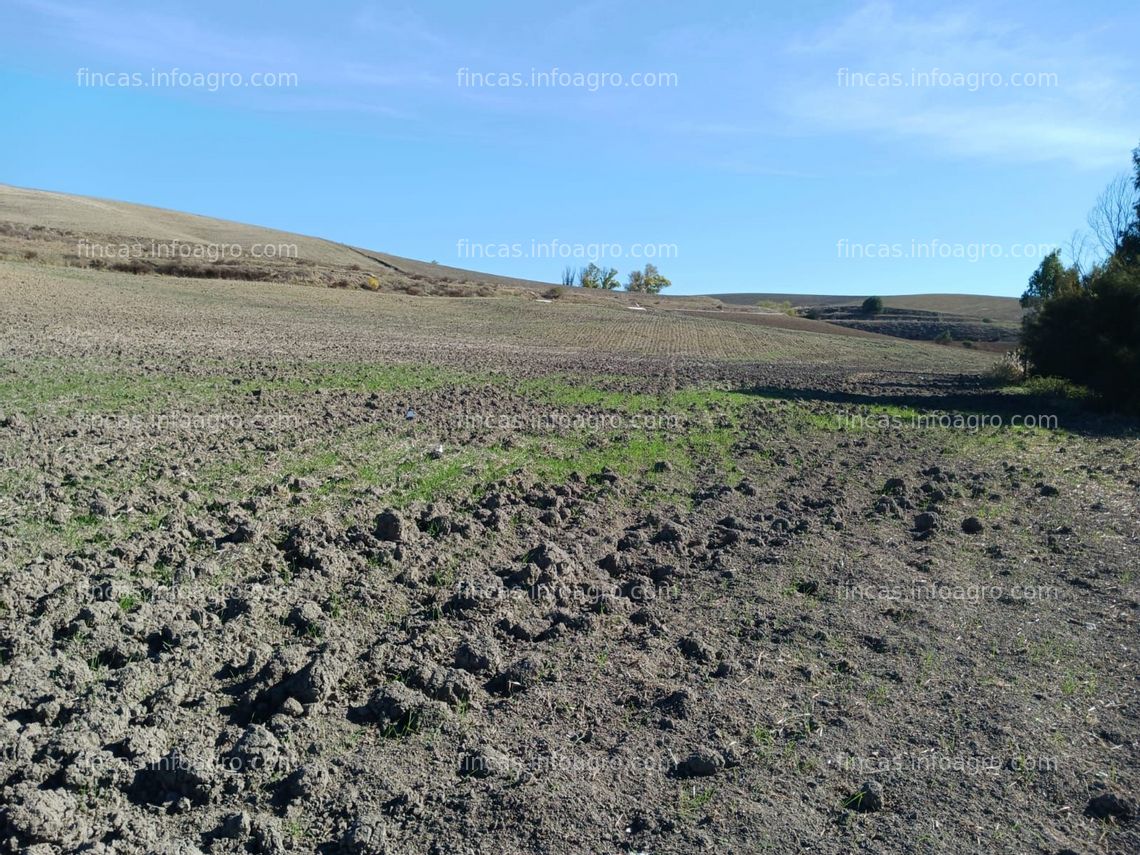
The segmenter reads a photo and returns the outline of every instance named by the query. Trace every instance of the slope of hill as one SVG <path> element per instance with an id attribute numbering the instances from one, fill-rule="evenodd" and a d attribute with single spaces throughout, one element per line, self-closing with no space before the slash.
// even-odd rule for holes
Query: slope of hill
<path id="1" fill-rule="evenodd" d="M 367 287 L 371 275 L 377 280 L 377 288 L 434 293 L 448 287 L 473 287 L 550 288 L 549 284 L 458 269 L 355 248 L 331 240 L 130 203 L 0 185 L 0 256 L 80 267 L 104 268 L 134 273 L 156 273 L 180 276 L 290 282 L 339 287 Z"/>
<path id="2" fill-rule="evenodd" d="M 862 298 L 828 295 L 812 295 L 743 293 L 714 295 L 720 300 L 732 306 L 764 308 L 778 306 L 802 316 L 847 329 L 922 341 L 957 342 L 964 346 L 977 347 L 995 351 L 1004 351 L 1017 347 L 1023 311 L 1018 301 L 1011 298 L 980 295 L 934 294 L 903 295 L 883 297 L 883 311 L 870 315 L 861 310 Z"/>
<path id="3" fill-rule="evenodd" d="M 614 306 L 724 313 L 725 320 L 801 332 L 873 335 L 930 340 L 949 324 L 957 339 L 1004 342 L 1014 338 L 1013 322 L 1021 313 L 1016 301 L 985 296 L 925 295 L 886 298 L 888 317 L 869 319 L 850 314 L 860 301 L 850 297 L 823 297 L 787 294 L 733 294 L 713 296 L 671 296 L 592 291 L 473 271 L 411 259 L 314 237 L 136 204 L 0 185 L 0 258 L 48 265 L 191 278 L 265 282 L 403 293 L 415 296 L 478 297 L 511 296 Z M 760 302 L 787 303 L 811 311 L 813 318 L 793 317 L 757 308 Z M 995 325 L 982 329 L 982 318 Z"/>
<path id="4" fill-rule="evenodd" d="M 885 308 L 953 315 L 979 319 L 987 318 L 996 322 L 1019 323 L 1023 310 L 1015 298 L 984 295 L 962 294 L 915 294 L 907 295 L 886 296 L 882 298 Z M 727 304 L 742 306 L 754 306 L 770 303 L 778 304 L 787 302 L 796 307 L 808 308 L 832 306 L 837 307 L 852 307 L 860 305 L 864 298 L 838 295 L 812 295 L 781 293 L 748 292 L 709 295 Z"/>

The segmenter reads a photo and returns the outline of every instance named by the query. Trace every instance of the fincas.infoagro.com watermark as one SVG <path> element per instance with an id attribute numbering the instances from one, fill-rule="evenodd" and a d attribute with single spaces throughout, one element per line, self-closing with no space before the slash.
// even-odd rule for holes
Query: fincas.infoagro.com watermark
<path id="1" fill-rule="evenodd" d="M 1008 88 L 1057 88 L 1061 82 L 1057 72 L 1013 72 L 1008 75 L 994 71 L 949 71 L 936 68 L 928 70 L 911 69 L 909 74 L 899 71 L 854 71 L 846 67 L 840 67 L 836 73 L 837 85 L 841 88 L 925 88 L 960 89 L 975 92 L 985 89 Z"/>
<path id="2" fill-rule="evenodd" d="M 153 260 L 206 261 L 210 262 L 247 257 L 262 259 L 282 258 L 289 259 L 298 259 L 298 248 L 296 244 L 283 243 L 277 244 L 253 243 L 246 245 L 235 243 L 209 243 L 187 242 L 177 240 L 123 243 L 93 243 L 82 237 L 76 244 L 76 253 L 80 258 L 108 260 L 147 259 Z"/>
<path id="3" fill-rule="evenodd" d="M 538 89 L 571 88 L 594 92 L 606 89 L 635 88 L 639 89 L 660 88 L 676 88 L 679 84 L 679 75 L 675 72 L 649 71 L 638 71 L 627 74 L 617 71 L 566 71 L 555 67 L 549 70 L 530 69 L 529 73 L 518 71 L 475 71 L 463 66 L 456 71 L 457 84 L 458 88 L 531 88 Z"/>
<path id="4" fill-rule="evenodd" d="M 610 259 L 676 259 L 679 253 L 678 245 L 670 243 L 639 243 L 625 244 L 614 242 L 565 242 L 558 239 L 508 243 L 496 242 L 478 242 L 462 237 L 456 243 L 456 255 L 462 259 L 549 259 L 599 261 Z"/>
<path id="5" fill-rule="evenodd" d="M 974 263 L 989 259 L 1034 259 L 1046 257 L 1056 249 L 1055 244 L 1041 243 L 1016 243 L 1008 244 L 977 242 L 948 242 L 935 238 L 923 241 L 912 239 L 909 243 L 897 242 L 863 242 L 842 238 L 836 241 L 836 257 L 845 260 L 958 260 Z"/>
<path id="6" fill-rule="evenodd" d="M 249 88 L 294 88 L 299 86 L 299 75 L 295 72 L 253 72 L 248 75 L 234 71 L 186 71 L 176 67 L 168 70 L 150 69 L 149 73 L 138 71 L 96 71 L 81 66 L 76 73 L 76 84 L 81 88 L 141 88 L 194 89 L 216 92 L 226 89 Z"/>
<path id="7" fill-rule="evenodd" d="M 975 433 L 985 429 L 1006 428 L 1004 427 L 1050 430 L 1059 430 L 1059 417 L 1055 414 L 1015 414 L 1005 415 L 988 413 L 917 412 L 910 414 L 879 412 L 864 413 L 843 411 L 834 415 L 838 428 L 853 430 L 917 430 L 932 429 L 957 430 Z"/>

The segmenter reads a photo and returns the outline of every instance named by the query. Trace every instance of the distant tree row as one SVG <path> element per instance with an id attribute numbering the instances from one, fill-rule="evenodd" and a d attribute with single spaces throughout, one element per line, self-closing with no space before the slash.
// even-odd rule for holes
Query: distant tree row
<path id="1" fill-rule="evenodd" d="M 1109 404 L 1140 411 L 1140 277 L 1140 146 L 1133 151 L 1134 176 L 1123 175 L 1108 186 L 1087 218 L 1091 235 L 1078 233 L 1070 243 L 1071 263 L 1062 261 L 1060 248 L 1046 256 L 1029 280 L 1020 304 L 1030 310 L 1023 322 L 1022 348 L 1031 371 L 1040 375 L 1061 377 L 1096 391 Z M 1099 248 L 1099 257 L 1089 258 Z"/>
<path id="2" fill-rule="evenodd" d="M 584 288 L 614 291 L 620 287 L 619 273 L 615 268 L 601 267 L 592 262 L 587 267 L 576 269 L 567 266 L 563 271 L 562 282 L 563 286 L 575 286 Z M 660 274 L 655 265 L 647 263 L 643 270 L 630 271 L 624 288 L 630 292 L 656 294 L 672 284 L 670 280 Z"/>

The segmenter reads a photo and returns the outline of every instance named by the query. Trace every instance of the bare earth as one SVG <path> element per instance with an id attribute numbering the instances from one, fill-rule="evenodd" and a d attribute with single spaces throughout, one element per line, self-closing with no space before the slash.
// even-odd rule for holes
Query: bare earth
<path id="1" fill-rule="evenodd" d="M 876 336 L 832 334 L 656 308 L 632 313 L 621 302 L 539 302 L 517 295 L 445 298 L 270 282 L 143 275 L 69 267 L 41 258 L 0 261 L 0 842 L 8 852 L 245 853 L 1133 852 L 1140 851 L 1137 653 L 1140 455 L 1135 425 L 984 381 L 992 355 Z"/>

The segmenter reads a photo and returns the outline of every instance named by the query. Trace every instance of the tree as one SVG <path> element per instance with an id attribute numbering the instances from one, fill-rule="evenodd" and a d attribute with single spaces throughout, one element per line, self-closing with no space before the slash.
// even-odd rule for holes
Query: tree
<path id="1" fill-rule="evenodd" d="M 865 299 L 862 304 L 862 311 L 866 314 L 880 314 L 883 310 L 883 302 L 881 298 L 876 296 L 872 296 Z"/>
<path id="2" fill-rule="evenodd" d="M 1098 392 L 1109 402 L 1140 410 L 1140 387 L 1135 380 L 1140 374 L 1140 267 L 1113 262 L 1092 277 L 1088 288 L 1066 291 L 1048 300 L 1024 323 L 1022 346 L 1035 374 L 1062 377 Z"/>
<path id="3" fill-rule="evenodd" d="M 1134 179 L 1122 173 L 1112 180 L 1098 198 L 1087 218 L 1088 226 L 1106 256 L 1115 256 L 1119 252 L 1126 237 L 1140 214 L 1137 209 L 1140 205 L 1140 189 L 1134 183 Z"/>
<path id="4" fill-rule="evenodd" d="M 579 278 L 579 284 L 582 288 L 593 289 L 597 289 L 601 287 L 602 283 L 602 270 L 595 263 L 591 262 L 588 266 L 580 271 Z"/>
<path id="5" fill-rule="evenodd" d="M 658 269 L 651 263 L 647 263 L 643 271 L 632 271 L 629 275 L 626 287 L 627 291 L 653 294 L 657 294 L 665 288 L 671 286 L 671 281 L 659 273 Z"/>
<path id="6" fill-rule="evenodd" d="M 1046 256 L 1031 277 L 1021 305 L 1036 309 L 1024 320 L 1021 340 L 1023 352 L 1034 374 L 1056 376 L 1093 389 L 1105 403 L 1140 412 L 1140 386 L 1136 379 L 1140 372 L 1140 199 L 1133 197 L 1127 202 L 1121 182 L 1114 182 L 1090 215 L 1090 224 L 1109 256 L 1085 273 L 1061 263 L 1058 250 Z M 1140 146 L 1132 154 L 1136 174 L 1132 187 L 1140 196 Z"/>
<path id="7" fill-rule="evenodd" d="M 1133 164 L 1135 173 L 1133 187 L 1136 194 L 1132 222 L 1126 230 L 1122 239 L 1117 255 L 1122 262 L 1133 265 L 1140 265 L 1140 145 L 1132 153 Z"/>
<path id="8" fill-rule="evenodd" d="M 600 285 L 602 289 L 612 291 L 617 289 L 620 284 L 618 271 L 614 268 L 603 268 L 601 272 L 601 280 Z"/>
<path id="9" fill-rule="evenodd" d="M 562 276 L 562 285 L 565 286 L 570 287 L 574 285 L 577 277 L 577 273 L 572 266 L 566 266 L 563 271 Z"/>
<path id="10" fill-rule="evenodd" d="M 1057 296 L 1080 291 L 1080 281 L 1076 271 L 1073 267 L 1066 268 L 1060 258 L 1060 249 L 1052 252 L 1044 258 L 1037 269 L 1030 277 L 1027 289 L 1019 299 L 1023 308 L 1036 308 Z"/>

